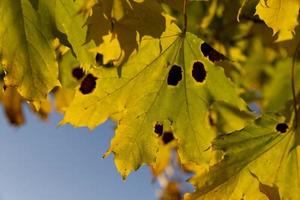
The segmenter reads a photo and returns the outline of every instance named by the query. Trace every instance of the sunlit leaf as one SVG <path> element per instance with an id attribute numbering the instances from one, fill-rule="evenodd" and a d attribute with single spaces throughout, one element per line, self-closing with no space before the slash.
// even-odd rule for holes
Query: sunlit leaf
<path id="1" fill-rule="evenodd" d="M 7 73 L 5 77 L 5 84 L 9 86 L 16 86 L 21 95 L 30 100 L 36 100 L 45 99 L 48 92 L 52 90 L 54 87 L 59 85 L 58 76 L 58 70 L 54 52 L 52 48 L 50 37 L 48 32 L 44 31 L 40 26 L 41 22 L 41 17 L 34 9 L 28 0 L 0 0 L 0 51 L 1 59 Z"/>
<path id="2" fill-rule="evenodd" d="M 94 58 L 96 54 L 90 51 L 90 49 L 96 46 L 92 42 L 86 43 L 87 28 L 85 25 L 87 16 L 79 14 L 80 10 L 84 3 L 84 0 L 75 0 L 77 1 L 69 0 L 50 0 L 52 1 L 44 0 L 40 0 L 39 11 L 41 13 L 46 17 L 44 23 L 48 25 L 53 35 L 54 35 L 60 39 L 60 42 L 72 49 L 75 55 L 80 62 L 84 68 L 88 69 L 92 65 L 96 63 Z"/>
<path id="3" fill-rule="evenodd" d="M 286 1 L 278 0 L 260 0 L 256 8 L 256 13 L 269 27 L 273 29 L 274 34 L 278 33 L 278 36 L 277 41 L 281 41 L 291 39 L 293 38 L 294 32 L 295 27 L 298 25 L 298 17 L 299 13 L 300 3 L 298 0 L 290 0 Z"/>
<path id="4" fill-rule="evenodd" d="M 157 38 L 161 35 L 165 28 L 165 19 L 162 14 L 162 10 L 160 6 L 156 1 L 150 0 L 146 0 L 142 2 L 130 1 L 131 8 L 126 11 L 119 20 L 116 20 L 112 17 L 108 17 L 106 12 L 107 8 L 108 1 L 104 0 L 106 1 L 101 1 L 93 7 L 92 14 L 89 18 L 87 22 L 88 28 L 87 41 L 93 40 L 98 46 L 103 42 L 105 42 L 107 50 L 105 51 L 114 51 L 114 48 L 108 48 L 108 41 L 106 41 L 102 38 L 110 33 L 117 35 L 115 38 L 112 38 L 112 42 L 115 43 L 116 38 L 123 52 L 124 56 L 120 56 L 119 60 L 119 64 L 128 59 L 132 52 L 138 48 L 139 39 L 146 35 L 149 35 Z M 129 0 L 120 0 L 110 1 L 110 3 L 117 2 L 128 5 Z M 108 57 L 108 54 L 106 60 L 115 60 L 115 57 Z"/>
<path id="5" fill-rule="evenodd" d="M 246 199 L 298 199 L 300 194 L 300 181 L 299 156 L 300 150 L 299 129 L 294 130 L 288 122 L 285 122 L 283 118 L 266 115 L 255 121 L 244 129 L 230 134 L 218 137 L 213 144 L 215 150 L 223 152 L 223 157 L 221 161 L 213 166 L 207 171 L 200 172 L 196 177 L 192 178 L 191 182 L 197 186 L 197 190 L 194 194 L 187 195 L 187 199 L 230 199 L 235 200 Z"/>
<path id="6" fill-rule="evenodd" d="M 74 57 L 71 52 L 72 51 L 68 51 L 62 58 L 59 62 L 59 70 L 60 74 L 59 79 L 61 83 L 61 87 L 57 88 L 55 91 L 55 102 L 56 110 L 60 112 L 64 112 L 65 110 L 70 104 L 74 97 L 75 93 L 75 89 L 85 77 L 86 73 L 79 63 Z"/>
<path id="7" fill-rule="evenodd" d="M 203 54 L 200 47 L 203 41 L 189 33 L 184 34 L 172 23 L 160 40 L 147 37 L 143 39 L 138 52 L 122 67 L 123 71 L 120 79 L 115 68 L 110 69 L 102 68 L 96 69 L 90 72 L 96 77 L 96 88 L 88 94 L 78 91 L 73 102 L 67 110 L 62 124 L 70 123 L 76 126 L 85 126 L 93 128 L 111 118 L 117 122 L 116 135 L 112 141 L 109 151 L 114 153 L 116 165 L 122 176 L 126 177 L 132 170 L 136 170 L 141 164 L 146 163 L 150 164 L 155 162 L 156 153 L 159 147 L 157 137 L 154 131 L 155 124 L 161 123 L 165 130 L 170 130 L 179 144 L 179 152 L 182 162 L 208 163 L 210 156 L 209 145 L 215 134 L 209 123 L 208 114 L 210 105 L 215 101 L 221 100 L 241 109 L 245 109 L 245 104 L 238 96 L 232 83 L 225 76 L 222 68 L 216 66 L 207 58 Z"/>

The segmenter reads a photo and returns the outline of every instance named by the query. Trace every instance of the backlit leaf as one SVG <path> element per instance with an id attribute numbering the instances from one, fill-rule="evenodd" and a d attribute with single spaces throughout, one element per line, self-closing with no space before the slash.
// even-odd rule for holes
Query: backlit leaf
<path id="1" fill-rule="evenodd" d="M 245 109 L 245 104 L 238 96 L 232 83 L 225 77 L 223 69 L 214 65 L 201 51 L 200 47 L 203 41 L 190 33 L 181 33 L 177 26 L 171 24 L 160 40 L 147 37 L 143 39 L 140 48 L 122 68 L 122 76 L 119 78 L 116 68 L 101 68 L 90 71 L 96 78 L 96 88 L 88 94 L 76 93 L 75 98 L 66 112 L 64 120 L 60 123 L 70 123 L 76 126 L 86 126 L 92 129 L 110 118 L 114 119 L 118 124 L 115 137 L 107 154 L 114 152 L 116 165 L 122 176 L 126 177 L 132 170 L 136 170 L 143 163 L 153 164 L 155 161 L 159 138 L 155 132 L 155 127 L 158 121 L 163 125 L 164 129 L 172 132 L 179 145 L 179 152 L 182 162 L 208 163 L 210 156 L 209 145 L 215 134 L 209 123 L 208 114 L 210 105 L 215 101 L 221 100 L 240 109 Z M 193 68 L 199 64 L 204 66 L 204 70 L 197 71 L 204 79 L 200 81 L 193 77 Z"/>
<path id="2" fill-rule="evenodd" d="M 290 0 L 286 1 L 282 0 L 260 0 L 256 8 L 256 13 L 269 27 L 273 29 L 274 36 L 278 32 L 278 36 L 277 41 L 281 41 L 291 39 L 293 38 L 294 32 L 295 27 L 298 25 L 298 18 L 300 5 L 300 1 L 298 0 Z"/>
<path id="3" fill-rule="evenodd" d="M 95 64 L 95 58 L 94 60 L 96 54 L 90 51 L 90 49 L 96 46 L 92 42 L 86 43 L 87 28 L 85 25 L 87 16 L 81 15 L 79 12 L 84 3 L 84 0 L 75 0 L 77 1 L 69 0 L 50 0 L 52 1 L 44 0 L 40 0 L 39 12 L 48 17 L 49 18 L 45 18 L 45 22 L 51 27 L 47 27 L 52 31 L 52 34 L 59 38 L 64 45 L 70 47 L 73 51 L 75 55 L 80 62 L 84 68 L 88 69 L 91 65 Z"/>
<path id="4" fill-rule="evenodd" d="M 138 48 L 139 39 L 146 35 L 148 35 L 156 38 L 160 37 L 162 33 L 165 29 L 165 19 L 162 14 L 162 10 L 160 6 L 156 1 L 150 0 L 146 0 L 142 2 L 131 1 L 127 0 L 115 0 L 114 2 L 123 2 L 122 4 L 130 5 L 124 2 L 130 2 L 131 9 L 125 9 L 127 10 L 122 17 L 118 20 L 107 16 L 106 11 L 107 1 L 105 0 L 100 2 L 93 7 L 93 15 L 89 17 L 87 22 L 88 28 L 87 41 L 93 40 L 98 45 L 104 42 L 107 50 L 112 52 L 116 49 L 112 48 L 108 48 L 109 46 L 108 41 L 104 39 L 111 33 L 116 36 L 111 40 L 112 43 L 116 43 L 115 40 L 118 40 L 119 45 L 123 52 L 123 55 L 119 57 L 119 64 L 128 59 L 132 52 Z M 106 54 L 105 60 L 115 60 L 115 55 L 110 54 Z M 113 1 L 109 0 L 111 3 Z"/>
<path id="5" fill-rule="evenodd" d="M 70 51 L 69 51 L 65 54 L 64 54 L 59 62 L 59 79 L 61 83 L 61 87 L 60 87 L 55 90 L 55 102 L 56 110 L 60 112 L 64 112 L 65 110 L 69 105 L 74 97 L 76 88 L 84 78 L 86 75 L 86 73 L 79 63 Z"/>
<path id="6" fill-rule="evenodd" d="M 290 125 L 281 118 L 269 115 L 264 115 L 242 130 L 226 135 L 218 137 L 213 144 L 214 149 L 223 153 L 223 157 L 221 161 L 213 166 L 207 171 L 200 173 L 190 181 L 197 186 L 197 190 L 194 194 L 187 195 L 187 199 L 230 199 L 235 200 L 246 199 L 299 199 L 300 195 L 300 179 L 299 156 L 300 150 L 299 129 L 295 130 Z"/>
<path id="7" fill-rule="evenodd" d="M 54 87 L 59 85 L 57 64 L 55 60 L 55 55 L 50 40 L 51 38 L 48 33 L 41 28 L 41 17 L 34 9 L 28 0 L 0 0 L 0 52 L 2 63 L 7 73 L 5 77 L 5 84 L 9 86 L 16 86 L 21 95 L 30 100 L 34 100 L 45 99 L 48 92 L 52 90 Z"/>

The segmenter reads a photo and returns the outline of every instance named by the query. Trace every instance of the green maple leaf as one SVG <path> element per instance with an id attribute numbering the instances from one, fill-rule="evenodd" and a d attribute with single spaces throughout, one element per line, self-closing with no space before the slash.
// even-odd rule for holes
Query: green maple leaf
<path id="1" fill-rule="evenodd" d="M 298 25 L 298 17 L 299 13 L 300 3 L 298 0 L 291 0 L 287 1 L 279 0 L 260 0 L 256 8 L 256 13 L 267 25 L 268 26 L 273 29 L 274 34 L 278 33 L 278 36 L 277 41 L 281 41 L 291 39 L 293 38 L 294 32 L 295 27 Z"/>
<path id="2" fill-rule="evenodd" d="M 295 130 L 292 128 L 288 129 L 288 124 L 284 123 L 284 119 L 270 115 L 265 115 L 243 129 L 230 134 L 218 137 L 213 144 L 215 150 L 223 152 L 223 157 L 221 161 L 211 167 L 209 171 L 205 171 L 194 177 L 191 181 L 198 189 L 195 193 L 187 195 L 187 199 L 229 199 L 233 200 L 248 199 L 299 199 L 300 195 L 300 180 L 299 155 L 300 151 L 299 144 L 300 144 L 299 129 Z"/>
<path id="3" fill-rule="evenodd" d="M 76 126 L 86 126 L 92 129 L 110 118 L 116 121 L 118 125 L 108 153 L 114 152 L 116 165 L 122 176 L 126 177 L 132 170 L 136 170 L 141 164 L 146 163 L 150 164 L 155 162 L 159 138 L 155 132 L 155 124 L 161 124 L 164 131 L 173 132 L 174 136 L 178 141 L 181 159 L 183 163 L 193 162 L 198 163 L 209 163 L 210 153 L 207 149 L 210 145 L 211 140 L 215 137 L 215 132 L 209 124 L 209 106 L 216 101 L 223 101 L 240 109 L 245 109 L 245 104 L 236 93 L 235 87 L 225 75 L 223 68 L 214 65 L 201 51 L 201 46 L 204 42 L 191 33 L 182 33 L 173 23 L 162 36 L 161 40 L 145 37 L 142 41 L 139 49 L 122 68 L 122 76 L 119 78 L 116 68 L 101 68 L 90 71 L 87 79 L 82 82 L 80 89 L 76 94 L 74 100 L 65 113 L 65 117 L 61 123 L 70 123 Z"/>
<path id="4" fill-rule="evenodd" d="M 87 18 L 87 16 L 82 15 L 79 13 L 81 8 L 84 3 L 84 0 L 75 0 L 77 1 L 69 0 L 50 0 L 52 1 L 44 0 L 39 1 L 39 11 L 44 17 L 44 23 L 54 36 L 58 37 L 63 44 L 71 48 L 73 52 L 76 57 L 80 62 L 84 68 L 88 69 L 90 66 L 95 64 L 95 54 L 89 50 L 95 46 L 93 42 L 86 43 L 87 28 L 85 25 Z"/>
<path id="5" fill-rule="evenodd" d="M 55 54 L 51 44 L 51 38 L 49 32 L 41 28 L 41 17 L 34 9 L 28 0 L 1 0 L 0 3 L 0 57 L 5 69 L 8 73 L 5 77 L 5 84 L 17 87 L 20 94 L 24 97 L 30 100 L 38 100 L 45 99 L 47 93 L 55 87 L 59 85 L 57 64 L 55 60 Z"/>

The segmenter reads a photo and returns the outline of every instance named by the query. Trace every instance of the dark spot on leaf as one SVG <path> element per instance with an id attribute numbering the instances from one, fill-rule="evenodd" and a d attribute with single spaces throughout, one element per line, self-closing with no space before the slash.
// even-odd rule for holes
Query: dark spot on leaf
<path id="1" fill-rule="evenodd" d="M 79 67 L 77 67 L 73 69 L 72 72 L 73 77 L 77 79 L 78 80 L 82 79 L 83 78 L 85 74 L 83 69 Z"/>
<path id="2" fill-rule="evenodd" d="M 276 126 L 276 130 L 281 133 L 285 133 L 287 131 L 288 127 L 289 126 L 285 123 L 278 123 Z"/>
<path id="3" fill-rule="evenodd" d="M 163 133 L 163 125 L 157 122 L 154 128 L 154 132 L 159 136 L 161 136 Z"/>
<path id="4" fill-rule="evenodd" d="M 98 54 L 97 52 L 96 56 L 95 60 L 96 58 L 96 63 L 99 65 L 103 65 L 103 55 L 99 53 Z"/>
<path id="5" fill-rule="evenodd" d="M 163 135 L 162 139 L 164 144 L 167 144 L 174 140 L 174 136 L 173 133 L 168 131 L 169 132 L 164 132 Z"/>
<path id="6" fill-rule="evenodd" d="M 0 73 L 0 80 L 3 80 L 5 76 L 6 75 L 5 70 L 1 70 Z"/>
<path id="7" fill-rule="evenodd" d="M 113 61 L 109 61 L 108 63 L 103 65 L 104 67 L 109 68 L 114 67 Z"/>
<path id="8" fill-rule="evenodd" d="M 95 89 L 96 85 L 96 80 L 98 79 L 91 74 L 88 74 L 81 83 L 80 89 L 78 90 L 80 90 L 82 94 L 88 94 L 92 92 Z"/>
<path id="9" fill-rule="evenodd" d="M 222 61 L 220 60 L 225 60 L 226 58 L 225 56 L 217 51 L 208 44 L 205 42 L 203 43 L 202 43 L 200 48 L 204 56 L 207 57 L 208 55 L 209 60 L 211 60 L 213 62 Z"/>
<path id="10" fill-rule="evenodd" d="M 206 71 L 204 66 L 203 63 L 202 63 L 198 61 L 194 63 L 193 66 L 192 75 L 194 79 L 198 82 L 203 82 L 205 80 L 206 76 Z"/>
<path id="11" fill-rule="evenodd" d="M 182 80 L 182 71 L 180 66 L 175 65 L 174 64 L 169 72 L 167 80 L 168 85 L 170 85 L 174 86 L 178 85 L 179 81 Z"/>
<path id="12" fill-rule="evenodd" d="M 110 61 L 106 64 L 103 63 L 103 54 L 97 53 L 96 56 L 96 62 L 99 66 L 103 66 L 109 68 L 114 66 L 113 61 Z"/>
<path id="13" fill-rule="evenodd" d="M 204 56 L 207 57 L 209 55 L 213 48 L 205 42 L 201 44 L 201 50 Z"/>

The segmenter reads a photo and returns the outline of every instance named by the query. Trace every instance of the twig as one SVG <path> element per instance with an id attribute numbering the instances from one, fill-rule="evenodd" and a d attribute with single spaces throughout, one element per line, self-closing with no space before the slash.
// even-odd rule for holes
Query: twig
<path id="1" fill-rule="evenodd" d="M 183 5 L 183 9 L 184 23 L 183 33 L 185 34 L 187 30 L 187 1 L 189 0 L 184 0 Z"/>

